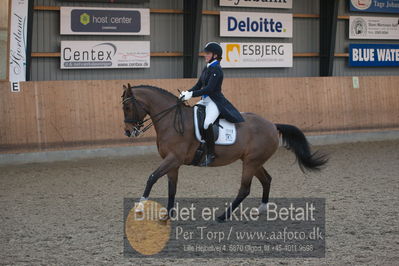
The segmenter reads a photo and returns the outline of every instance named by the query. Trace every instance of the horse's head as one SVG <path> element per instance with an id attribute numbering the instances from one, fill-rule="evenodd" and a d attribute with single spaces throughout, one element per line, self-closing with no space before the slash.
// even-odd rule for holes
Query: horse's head
<path id="1" fill-rule="evenodd" d="M 136 137 L 141 133 L 140 128 L 143 127 L 144 122 L 143 120 L 147 114 L 140 102 L 138 102 L 134 95 L 130 84 L 127 86 L 123 85 L 124 90 L 122 96 L 122 102 L 124 115 L 125 131 L 125 135 L 129 137 L 133 136 Z"/>

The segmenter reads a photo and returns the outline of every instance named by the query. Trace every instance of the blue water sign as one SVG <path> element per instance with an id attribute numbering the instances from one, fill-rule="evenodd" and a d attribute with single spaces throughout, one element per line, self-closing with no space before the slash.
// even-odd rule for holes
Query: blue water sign
<path id="1" fill-rule="evenodd" d="M 399 45 L 393 44 L 349 44 L 349 66 L 359 67 L 364 66 L 370 66 L 374 67 L 385 66 L 399 66 Z"/>

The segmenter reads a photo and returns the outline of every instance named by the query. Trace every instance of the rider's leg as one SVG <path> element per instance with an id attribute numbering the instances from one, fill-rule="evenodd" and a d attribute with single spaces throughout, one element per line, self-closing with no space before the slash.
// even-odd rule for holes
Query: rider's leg
<path id="1" fill-rule="evenodd" d="M 217 105 L 211 100 L 209 100 L 206 105 L 206 117 L 204 123 L 204 129 L 208 129 L 209 125 L 215 121 L 219 115 L 220 114 Z"/>
<path id="2" fill-rule="evenodd" d="M 215 146 L 213 130 L 212 123 L 216 120 L 219 115 L 219 111 L 215 103 L 211 100 L 207 103 L 206 108 L 206 117 L 204 123 L 205 135 L 205 139 L 207 147 L 207 153 L 205 161 L 200 165 L 202 166 L 206 166 L 213 162 L 215 158 Z"/>

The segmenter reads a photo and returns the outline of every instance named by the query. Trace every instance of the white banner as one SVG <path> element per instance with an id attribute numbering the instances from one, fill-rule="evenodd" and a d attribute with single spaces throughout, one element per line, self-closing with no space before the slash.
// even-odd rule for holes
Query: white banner
<path id="1" fill-rule="evenodd" d="M 291 43 L 221 43 L 224 52 L 222 61 L 221 62 L 221 66 L 225 68 L 263 68 L 286 67 L 293 67 L 293 47 Z"/>
<path id="2" fill-rule="evenodd" d="M 61 69 L 77 69 L 110 68 L 150 68 L 150 41 L 61 41 Z"/>
<path id="3" fill-rule="evenodd" d="M 10 36 L 9 77 L 9 81 L 12 82 L 11 86 L 11 90 L 16 92 L 19 91 L 19 81 L 26 81 L 26 60 L 27 38 L 28 4 L 28 0 L 12 0 L 11 3 L 11 15 Z"/>
<path id="4" fill-rule="evenodd" d="M 399 39 L 399 17 L 374 17 L 354 16 L 350 16 L 349 27 L 349 38 L 352 39 Z"/>
<path id="5" fill-rule="evenodd" d="M 81 35 L 150 35 L 150 14 L 149 9 L 137 8 L 117 8 L 119 9 L 111 8 L 76 7 L 61 7 L 60 34 Z"/>
<path id="6" fill-rule="evenodd" d="M 266 13 L 244 12 L 224 12 L 220 11 L 220 36 L 254 37 L 265 37 L 288 38 L 292 38 L 293 20 L 292 14 L 284 13 Z"/>
<path id="7" fill-rule="evenodd" d="M 291 9 L 292 7 L 292 0 L 276 0 L 278 1 L 272 0 L 273 1 L 267 0 L 220 0 L 220 6 L 226 6 L 243 7 L 247 7 L 268 8 L 282 8 Z"/>

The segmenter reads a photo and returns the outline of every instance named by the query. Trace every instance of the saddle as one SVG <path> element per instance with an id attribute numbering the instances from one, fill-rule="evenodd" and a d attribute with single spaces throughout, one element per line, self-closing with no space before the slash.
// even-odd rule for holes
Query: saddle
<path id="1" fill-rule="evenodd" d="M 230 122 L 223 118 L 219 115 L 213 124 L 214 139 L 216 145 L 231 145 L 235 143 L 236 139 L 236 129 L 235 124 Z M 206 109 L 204 105 L 198 104 L 194 106 L 194 120 L 195 134 L 198 141 L 205 143 L 205 133 L 204 124 L 206 113 Z"/>
<path id="2" fill-rule="evenodd" d="M 206 113 L 206 107 L 200 104 L 194 105 L 194 126 L 196 138 L 200 143 L 193 160 L 191 164 L 194 165 L 199 165 L 201 161 L 202 161 L 206 151 L 205 138 L 205 133 L 204 124 Z M 235 124 L 230 122 L 223 118 L 219 115 L 213 124 L 213 128 L 215 145 L 233 145 L 236 140 L 236 129 Z"/>

